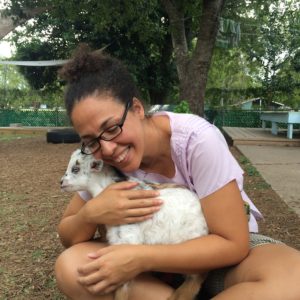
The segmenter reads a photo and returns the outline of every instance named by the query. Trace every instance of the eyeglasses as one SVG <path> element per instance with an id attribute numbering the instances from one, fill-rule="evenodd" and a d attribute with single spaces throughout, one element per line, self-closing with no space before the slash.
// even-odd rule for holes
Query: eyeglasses
<path id="1" fill-rule="evenodd" d="M 98 151 L 101 147 L 100 140 L 109 141 L 111 141 L 122 133 L 122 128 L 124 124 L 128 111 L 132 103 L 132 99 L 126 103 L 126 105 L 125 110 L 122 117 L 120 122 L 119 123 L 109 127 L 103 131 L 101 132 L 99 136 L 86 143 L 82 143 L 81 148 L 81 152 L 86 155 L 91 155 Z"/>

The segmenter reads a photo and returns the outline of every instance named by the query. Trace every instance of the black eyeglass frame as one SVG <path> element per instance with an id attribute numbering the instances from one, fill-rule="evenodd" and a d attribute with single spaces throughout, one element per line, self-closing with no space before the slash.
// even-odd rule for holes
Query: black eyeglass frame
<path id="1" fill-rule="evenodd" d="M 101 147 L 100 140 L 109 141 L 113 140 L 114 139 L 121 134 L 123 129 L 122 129 L 126 119 L 128 111 L 132 104 L 132 100 L 129 100 L 126 104 L 124 112 L 120 122 L 114 125 L 110 126 L 101 132 L 98 137 L 95 138 L 91 140 L 86 144 L 82 143 L 81 146 L 81 153 L 85 155 L 91 155 L 97 152 Z M 104 134 L 112 128 L 117 126 L 120 130 L 116 135 L 111 138 L 107 138 L 103 137 L 103 133 Z M 90 145 L 94 143 L 96 143 L 98 144 L 97 148 L 89 153 L 86 153 L 85 150 L 88 146 L 90 143 Z"/>

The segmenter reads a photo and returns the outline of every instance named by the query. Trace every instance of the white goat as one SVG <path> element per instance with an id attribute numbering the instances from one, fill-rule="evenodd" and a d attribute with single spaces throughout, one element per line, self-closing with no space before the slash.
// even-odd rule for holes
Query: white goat
<path id="1" fill-rule="evenodd" d="M 136 178 L 130 177 L 127 180 L 140 182 L 139 189 L 160 189 L 160 193 L 159 198 L 164 201 L 159 211 L 154 214 L 153 218 L 139 223 L 130 224 L 115 226 L 106 226 L 107 232 L 107 240 L 109 244 L 173 244 L 182 242 L 208 234 L 208 230 L 207 225 L 201 209 L 199 199 L 196 194 L 182 187 L 168 185 L 152 184 L 146 183 Z M 94 159 L 92 155 L 83 155 L 79 149 L 73 152 L 66 172 L 61 181 L 61 188 L 66 191 L 73 192 L 75 191 L 86 190 L 94 197 L 110 184 L 120 180 L 120 173 L 112 167 L 103 163 L 103 161 Z M 198 275 L 187 275 L 184 282 L 172 295 L 168 300 L 192 300 L 197 294 L 201 286 L 204 279 L 204 275 L 196 274 Z M 128 299 L 128 290 L 125 285 L 116 291 L 115 296 L 115 300 L 121 300 Z"/>

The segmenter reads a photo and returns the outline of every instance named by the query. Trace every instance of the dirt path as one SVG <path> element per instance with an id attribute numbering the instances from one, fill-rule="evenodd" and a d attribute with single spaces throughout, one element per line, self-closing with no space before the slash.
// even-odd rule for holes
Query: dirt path
<path id="1" fill-rule="evenodd" d="M 65 170 L 70 154 L 78 145 L 74 144 L 47 144 L 44 137 L 28 138 L 7 141 L 0 141 L 0 227 L 0 299 L 64 299 L 57 290 L 53 274 L 53 266 L 56 258 L 62 250 L 56 231 L 56 227 L 70 195 L 60 191 L 59 181 Z M 233 152 L 239 159 L 241 164 L 248 174 L 245 179 L 245 186 L 248 193 L 266 217 L 265 221 L 260 224 L 262 232 L 272 236 L 300 249 L 300 220 L 262 179 L 255 171 L 246 159 L 233 148 Z"/>

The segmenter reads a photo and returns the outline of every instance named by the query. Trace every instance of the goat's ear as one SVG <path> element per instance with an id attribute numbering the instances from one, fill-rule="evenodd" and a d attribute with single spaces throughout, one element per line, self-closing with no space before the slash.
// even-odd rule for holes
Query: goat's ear
<path id="1" fill-rule="evenodd" d="M 100 172 L 102 169 L 103 165 L 103 161 L 101 160 L 93 160 L 91 163 L 91 171 L 94 172 Z"/>

